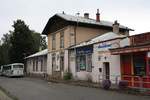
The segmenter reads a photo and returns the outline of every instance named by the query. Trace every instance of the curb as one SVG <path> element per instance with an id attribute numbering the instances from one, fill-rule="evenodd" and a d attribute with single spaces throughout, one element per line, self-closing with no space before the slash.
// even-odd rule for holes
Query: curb
<path id="1" fill-rule="evenodd" d="M 4 88 L 0 86 L 0 91 L 4 93 L 10 100 L 19 100 L 17 97 L 11 94 L 10 93 L 10 92 L 5 89 Z"/>

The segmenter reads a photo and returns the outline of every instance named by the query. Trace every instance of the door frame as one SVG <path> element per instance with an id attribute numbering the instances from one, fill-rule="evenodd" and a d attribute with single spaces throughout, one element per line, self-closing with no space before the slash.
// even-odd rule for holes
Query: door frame
<path id="1" fill-rule="evenodd" d="M 104 79 L 110 79 L 110 62 L 103 62 L 103 73 L 104 77 L 103 75 Z"/>

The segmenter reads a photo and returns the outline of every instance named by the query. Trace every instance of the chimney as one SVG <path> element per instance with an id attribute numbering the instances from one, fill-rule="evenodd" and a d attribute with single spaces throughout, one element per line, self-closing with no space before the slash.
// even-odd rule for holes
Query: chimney
<path id="1" fill-rule="evenodd" d="M 100 22 L 100 16 L 99 9 L 97 9 L 96 17 L 96 21 L 99 22 Z"/>
<path id="2" fill-rule="evenodd" d="M 128 27 L 126 27 L 125 34 L 125 35 L 129 36 L 129 31 Z"/>
<path id="3" fill-rule="evenodd" d="M 119 23 L 116 21 L 118 20 L 116 20 L 113 25 L 113 32 L 118 34 L 119 32 Z"/>
<path id="4" fill-rule="evenodd" d="M 89 19 L 89 13 L 84 13 L 84 18 Z"/>

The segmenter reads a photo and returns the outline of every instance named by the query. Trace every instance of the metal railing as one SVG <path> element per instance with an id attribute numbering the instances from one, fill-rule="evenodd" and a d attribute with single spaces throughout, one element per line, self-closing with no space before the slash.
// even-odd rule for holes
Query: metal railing
<path id="1" fill-rule="evenodd" d="M 118 86 L 120 81 L 123 80 L 128 82 L 128 87 L 130 88 L 145 89 L 149 89 L 150 91 L 150 76 L 139 76 L 125 75 L 99 75 L 99 80 L 100 84 L 103 80 L 109 79 L 114 86 L 115 84 L 117 88 Z"/>

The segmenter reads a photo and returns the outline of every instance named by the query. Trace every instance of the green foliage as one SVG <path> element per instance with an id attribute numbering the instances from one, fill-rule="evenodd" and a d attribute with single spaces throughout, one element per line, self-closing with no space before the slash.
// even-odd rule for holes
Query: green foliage
<path id="1" fill-rule="evenodd" d="M 64 75 L 63 79 L 66 80 L 70 80 L 72 78 L 72 74 L 68 72 L 67 71 Z"/>
<path id="2" fill-rule="evenodd" d="M 7 33 L 5 34 L 4 34 L 1 40 L 2 42 L 0 46 L 0 65 L 8 64 L 10 62 L 9 57 L 9 51 L 11 46 L 10 39 L 11 35 Z"/>
<path id="3" fill-rule="evenodd" d="M 29 29 L 28 25 L 26 25 L 24 21 L 20 20 L 16 20 L 13 25 L 12 25 L 14 29 L 13 31 L 9 31 L 9 33 L 3 35 L 2 39 L 1 37 L 0 50 L 0 65 L 5 64 L 19 62 L 19 63 L 24 62 L 24 59 L 25 57 L 30 55 L 34 53 L 44 49 L 48 47 L 47 46 L 46 42 L 45 37 L 42 36 L 38 33 Z"/>
<path id="4" fill-rule="evenodd" d="M 46 37 L 42 36 L 40 36 L 42 35 L 34 31 L 31 32 L 34 42 L 34 46 L 37 51 L 42 50 L 47 48 Z"/>
<path id="5" fill-rule="evenodd" d="M 12 34 L 11 41 L 12 46 L 11 47 L 10 59 L 12 63 L 17 62 L 22 62 L 23 64 L 24 60 L 24 57 L 29 55 L 37 51 L 35 50 L 34 45 L 34 40 L 33 40 L 31 32 L 27 25 L 23 22 L 25 21 L 19 20 L 15 21 L 14 22 L 14 26 L 13 24 L 14 30 Z"/>

